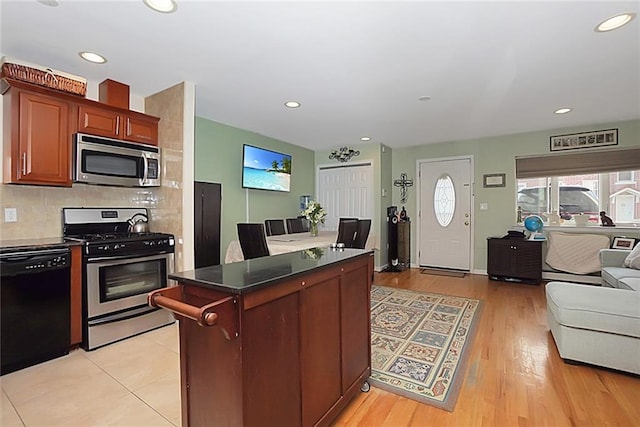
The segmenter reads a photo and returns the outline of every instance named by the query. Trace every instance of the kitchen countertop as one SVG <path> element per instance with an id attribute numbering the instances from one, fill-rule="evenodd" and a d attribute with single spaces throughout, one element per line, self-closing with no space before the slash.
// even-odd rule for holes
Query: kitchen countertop
<path id="1" fill-rule="evenodd" d="M 169 274 L 170 278 L 182 283 L 194 285 L 234 294 L 242 294 L 259 289 L 280 281 L 285 278 L 290 278 L 313 269 L 319 268 L 368 254 L 373 254 L 372 250 L 317 248 L 303 250 L 227 264 L 206 267 L 184 272 Z"/>
<path id="2" fill-rule="evenodd" d="M 0 253 L 4 253 L 14 251 L 27 251 L 47 249 L 52 249 L 65 248 L 76 245 L 81 245 L 83 241 L 68 239 L 61 237 L 53 237 L 49 238 L 36 238 L 24 239 L 0 240 Z"/>

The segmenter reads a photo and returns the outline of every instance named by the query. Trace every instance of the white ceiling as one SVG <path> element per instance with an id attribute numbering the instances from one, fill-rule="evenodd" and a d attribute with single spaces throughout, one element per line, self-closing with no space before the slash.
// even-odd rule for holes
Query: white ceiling
<path id="1" fill-rule="evenodd" d="M 132 93 L 147 96 L 185 80 L 196 84 L 196 115 L 315 150 L 361 144 L 359 137 L 366 135 L 387 146 L 400 147 L 548 129 L 554 129 L 640 118 L 640 18 L 614 32 L 596 33 L 592 30 L 601 20 L 621 12 L 640 12 L 639 1 L 461 1 L 242 2 L 178 0 L 178 11 L 172 15 L 154 12 L 138 0 L 116 1 L 59 1 L 59 7 L 50 7 L 33 0 L 1 1 L 1 54 L 72 73 L 96 82 L 109 78 L 130 85 Z M 109 61 L 103 65 L 89 64 L 78 57 L 79 50 L 102 53 Z M 303 103 L 299 109 L 286 109 L 283 104 L 290 99 Z M 567 106 L 574 108 L 570 114 L 553 115 L 554 109 Z M 432 97 L 426 102 L 417 99 L 424 95 Z"/>

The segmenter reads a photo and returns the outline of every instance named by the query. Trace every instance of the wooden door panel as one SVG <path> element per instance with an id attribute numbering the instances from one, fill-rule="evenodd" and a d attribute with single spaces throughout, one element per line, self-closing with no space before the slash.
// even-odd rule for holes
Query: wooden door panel
<path id="1" fill-rule="evenodd" d="M 16 160 L 17 174 L 19 181 L 46 183 L 54 183 L 70 185 L 70 155 L 71 137 L 69 129 L 69 104 L 50 97 L 24 92 L 20 92 L 19 148 L 20 158 Z"/>
<path id="2" fill-rule="evenodd" d="M 114 138 L 120 138 L 124 124 L 120 115 L 113 111 L 106 109 L 100 109 L 85 105 L 80 105 L 79 110 L 78 132 Z"/>
<path id="3" fill-rule="evenodd" d="M 156 120 L 148 119 L 135 116 L 130 116 L 125 118 L 124 135 L 125 140 L 138 142 L 158 146 L 158 125 Z"/>
<path id="4" fill-rule="evenodd" d="M 244 311 L 243 320 L 243 367 L 245 408 L 243 417 L 245 426 L 293 426 L 300 425 L 302 417 L 300 383 L 301 372 L 299 355 L 300 339 L 299 304 L 299 293 L 297 292 Z"/>
<path id="5" fill-rule="evenodd" d="M 342 335 L 342 353 L 343 379 L 342 390 L 343 394 L 362 374 L 363 369 L 370 366 L 370 334 L 363 334 L 363 331 L 370 331 L 370 279 L 372 274 L 369 270 L 367 262 L 358 268 L 345 273 L 342 280 L 341 289 L 342 317 L 341 321 Z"/>
<path id="6" fill-rule="evenodd" d="M 303 426 L 312 426 L 338 401 L 341 395 L 341 360 L 340 319 L 340 280 L 338 276 L 315 284 L 309 285 L 303 289 L 301 320 L 302 333 L 301 354 L 303 378 L 302 387 Z"/>

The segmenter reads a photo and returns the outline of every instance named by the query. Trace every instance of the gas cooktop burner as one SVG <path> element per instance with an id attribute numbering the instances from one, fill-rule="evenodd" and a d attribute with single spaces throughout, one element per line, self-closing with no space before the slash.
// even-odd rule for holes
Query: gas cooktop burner
<path id="1" fill-rule="evenodd" d="M 63 234 L 65 238 L 83 241 L 85 248 L 85 255 L 90 257 L 98 254 L 102 257 L 108 256 L 143 255 L 174 252 L 175 240 L 172 234 L 157 232 L 131 233 L 131 218 L 142 215 L 148 218 L 149 214 L 146 208 L 63 208 Z"/>
<path id="2" fill-rule="evenodd" d="M 70 237 L 91 242 L 95 242 L 111 240 L 129 240 L 134 239 L 159 238 L 168 237 L 172 235 L 156 232 L 146 232 L 144 233 L 121 233 L 111 234 L 91 233 L 76 235 L 71 235 L 66 237 Z"/>

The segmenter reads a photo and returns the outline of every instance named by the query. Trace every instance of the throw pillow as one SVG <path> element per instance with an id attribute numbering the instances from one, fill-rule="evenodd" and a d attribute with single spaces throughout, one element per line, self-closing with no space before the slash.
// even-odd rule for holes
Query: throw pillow
<path id="1" fill-rule="evenodd" d="M 635 247 L 629 254 L 625 259 L 623 265 L 626 267 L 632 268 L 640 270 L 640 244 L 637 244 Z"/>

